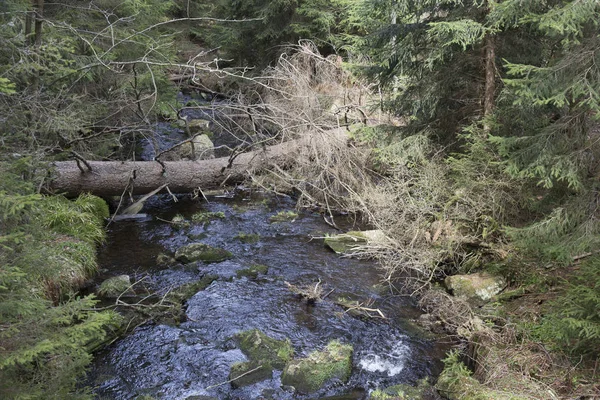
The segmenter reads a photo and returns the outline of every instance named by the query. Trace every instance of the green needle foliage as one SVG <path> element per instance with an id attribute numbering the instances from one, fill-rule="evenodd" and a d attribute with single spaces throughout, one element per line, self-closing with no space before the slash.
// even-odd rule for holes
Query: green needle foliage
<path id="1" fill-rule="evenodd" d="M 91 360 L 90 351 L 100 345 L 117 326 L 118 318 L 113 312 L 94 312 L 96 301 L 93 297 L 76 297 L 76 290 L 96 272 L 95 247 L 104 237 L 102 222 L 108 214 L 107 206 L 101 199 L 85 194 L 73 202 L 60 197 L 45 197 L 34 193 L 34 187 L 30 182 L 22 180 L 18 173 L 22 165 L 31 165 L 24 160 L 11 166 L 2 163 L 0 174 L 0 398 L 81 398 L 86 392 L 76 390 L 76 382 L 84 373 Z"/>
<path id="2" fill-rule="evenodd" d="M 533 327 L 533 331 L 540 339 L 553 344 L 555 348 L 568 352 L 572 355 L 584 355 L 593 359 L 600 356 L 600 315 L 598 311 L 600 307 L 600 258 L 595 256 L 581 264 L 580 271 L 570 280 L 566 293 L 553 302 L 549 312 L 538 326 Z"/>

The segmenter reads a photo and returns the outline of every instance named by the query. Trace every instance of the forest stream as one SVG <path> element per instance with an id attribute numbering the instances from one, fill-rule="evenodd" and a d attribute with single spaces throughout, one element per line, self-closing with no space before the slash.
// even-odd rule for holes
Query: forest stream
<path id="1" fill-rule="evenodd" d="M 313 398 L 345 394 L 349 396 L 335 398 L 360 398 L 373 389 L 403 383 L 415 385 L 418 380 L 439 374 L 444 345 L 423 337 L 409 321 L 419 314 L 407 297 L 387 295 L 386 286 L 380 286 L 380 277 L 375 262 L 340 257 L 324 246 L 322 239 L 313 238 L 338 232 L 325 224 L 318 213 L 301 213 L 293 221 L 271 222 L 271 218 L 281 212 L 293 209 L 293 203 L 287 199 L 239 191 L 236 196 L 207 196 L 207 200 L 187 198 L 175 203 L 168 197 L 158 198 L 146 205 L 147 219 L 142 221 L 122 221 L 109 226 L 107 245 L 100 249 L 99 260 L 103 272 L 100 278 L 122 274 L 145 280 L 145 284 L 160 293 L 210 275 L 217 277 L 207 288 L 196 293 L 185 302 L 185 315 L 179 324 L 145 323 L 98 355 L 90 379 L 99 398 L 130 399 L 143 395 L 167 399 L 186 399 L 192 396 L 212 396 L 219 399 L 280 399 Z M 335 381 L 309 396 L 281 384 L 281 370 L 274 370 L 272 377 L 251 385 L 234 389 L 228 381 L 231 365 L 248 359 L 233 339 L 235 334 L 257 328 L 272 339 L 290 339 L 296 358 L 321 349 L 334 339 L 353 346 L 352 373 L 347 383 Z M 157 265 L 156 258 L 161 253 L 173 254 L 180 246 L 200 242 L 231 251 L 233 259 L 217 263 L 176 264 L 168 268 Z M 341 297 L 355 299 L 381 311 L 387 319 L 362 319 L 349 314 L 334 301 Z M 327 297 L 310 305 L 289 289 L 285 282 L 299 286 L 320 282 Z M 207 222 L 194 222 L 192 216 L 199 212 L 210 212 L 223 217 Z M 269 267 L 254 276 L 243 273 L 254 264 Z M 183 215 L 190 225 L 181 227 L 170 222 L 176 214 Z"/>
<path id="2" fill-rule="evenodd" d="M 417 385 L 419 380 L 438 376 L 447 345 L 428 336 L 411 322 L 421 314 L 408 296 L 391 295 L 389 287 L 381 284 L 381 275 L 374 261 L 342 257 L 325 246 L 323 237 L 342 233 L 325 223 L 318 212 L 295 212 L 293 199 L 241 188 L 228 192 L 180 196 L 177 203 L 169 195 L 155 196 L 146 202 L 143 211 L 148 216 L 143 220 L 119 221 L 109 225 L 107 242 L 100 250 L 98 256 L 101 272 L 96 282 L 125 273 L 159 298 L 171 291 L 200 282 L 207 283 L 184 300 L 182 313 L 177 319 L 146 322 L 99 354 L 88 379 L 98 397 L 104 399 L 133 399 L 143 396 L 165 399 L 298 399 L 334 396 L 338 399 L 361 399 L 373 390 L 399 384 Z M 305 393 L 282 383 L 282 366 L 274 366 L 273 372 L 245 383 L 230 381 L 233 364 L 249 361 L 235 336 L 256 329 L 271 339 L 290 341 L 296 359 L 325 348 L 333 339 L 353 347 L 351 373 L 348 380 L 330 379 L 317 390 Z M 156 262 L 171 258 L 181 248 L 194 243 L 201 243 L 230 252 L 229 259 L 219 262 Z M 183 132 L 164 123 L 158 125 L 155 138 L 142 143 L 139 154 L 142 159 L 152 159 L 155 145 L 160 152 L 185 138 Z M 371 317 L 349 312 L 343 301 L 379 310 Z M 320 300 L 302 298 L 294 289 L 313 287 L 320 286 Z M 336 222 L 342 230 L 361 229 L 357 221 L 347 216 L 338 216 Z M 205 112 L 189 109 L 184 112 L 189 119 L 210 118 Z M 228 135 L 224 133 L 213 137 L 216 146 L 228 142 Z M 125 294 L 121 300 L 128 303 L 139 301 L 139 296 Z"/>

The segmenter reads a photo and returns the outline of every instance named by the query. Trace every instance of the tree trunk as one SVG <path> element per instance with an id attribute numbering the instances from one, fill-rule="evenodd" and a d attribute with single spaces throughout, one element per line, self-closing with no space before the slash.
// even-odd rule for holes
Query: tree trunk
<path id="1" fill-rule="evenodd" d="M 32 11 L 27 11 L 25 15 L 25 36 L 27 45 L 31 45 L 33 44 L 32 37 L 32 30 L 33 22 L 35 18 L 35 13 Z"/>
<path id="2" fill-rule="evenodd" d="M 313 140 L 314 136 L 304 138 L 268 147 L 267 149 L 240 154 L 230 163 L 230 157 L 208 160 L 167 162 L 161 163 L 154 161 L 67 161 L 54 163 L 54 173 L 49 183 L 48 192 L 53 193 L 63 193 L 71 197 L 81 193 L 88 192 L 102 197 L 120 195 L 127 189 L 133 194 L 146 194 L 165 184 L 172 193 L 189 193 L 196 189 L 212 189 L 241 182 L 249 176 L 250 171 L 264 170 L 274 163 L 283 169 L 301 149 Z M 343 127 L 323 133 L 329 137 L 333 137 L 337 140 L 347 140 Z"/>
<path id="3" fill-rule="evenodd" d="M 485 80 L 484 103 L 484 118 L 488 117 L 493 113 L 495 105 L 495 89 L 496 91 L 495 80 L 496 69 L 495 60 L 495 45 L 493 36 L 488 34 L 485 39 Z M 488 122 L 484 122 L 484 131 L 487 135 L 491 129 Z"/>
<path id="4" fill-rule="evenodd" d="M 44 0 L 37 0 L 35 4 L 35 45 L 40 46 L 42 42 L 42 28 L 43 22 L 44 4 Z"/>

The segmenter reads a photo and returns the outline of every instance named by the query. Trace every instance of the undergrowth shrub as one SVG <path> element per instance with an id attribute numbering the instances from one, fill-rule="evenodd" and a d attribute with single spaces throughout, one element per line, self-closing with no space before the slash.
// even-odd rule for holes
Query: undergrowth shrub
<path id="1" fill-rule="evenodd" d="M 548 313 L 539 325 L 532 326 L 532 332 L 543 341 L 551 344 L 554 348 L 565 351 L 571 355 L 583 355 L 593 358 L 600 357 L 600 257 L 596 256 L 582 263 L 576 275 L 570 278 L 566 293 L 551 303 Z"/>
<path id="2" fill-rule="evenodd" d="M 474 128 L 468 128 L 462 138 L 464 143 L 464 153 L 448 156 L 430 140 L 427 132 L 408 135 L 400 128 L 396 128 L 395 132 L 388 129 L 379 134 L 371 128 L 366 137 L 376 149 L 377 161 L 382 165 L 380 169 L 385 176 L 378 183 L 375 189 L 363 193 L 364 202 L 370 210 L 371 222 L 391 239 L 388 248 L 376 250 L 389 280 L 400 277 L 403 285 L 412 290 L 421 290 L 429 287 L 428 282 L 456 272 L 464 273 L 484 267 L 491 261 L 505 255 L 495 247 L 503 239 L 502 226 L 517 215 L 523 197 L 522 182 L 509 178 L 503 173 L 501 164 L 482 135 Z"/>
<path id="3" fill-rule="evenodd" d="M 95 245 L 105 238 L 101 219 L 107 215 L 107 207 L 103 200 L 86 194 L 73 202 L 61 197 L 49 197 L 36 194 L 21 160 L 15 164 L 0 164 L 0 398 L 50 398 L 65 399 L 86 397 L 86 390 L 76 388 L 77 380 L 82 377 L 91 360 L 90 350 L 99 346 L 118 327 L 119 317 L 113 312 L 93 310 L 97 301 L 91 297 L 80 298 L 72 294 L 96 271 Z"/>
<path id="4" fill-rule="evenodd" d="M 546 264 L 567 265 L 572 262 L 573 258 L 596 249 L 600 246 L 600 210 L 598 206 L 598 193 L 592 184 L 591 189 L 576 193 L 551 193 L 547 195 L 548 200 L 543 199 L 539 202 L 548 203 L 549 210 L 543 210 L 543 217 L 533 223 L 520 228 L 510 227 L 506 228 L 506 232 L 516 246 L 527 256 L 538 260 Z M 546 206 L 542 204 L 537 207 Z"/>

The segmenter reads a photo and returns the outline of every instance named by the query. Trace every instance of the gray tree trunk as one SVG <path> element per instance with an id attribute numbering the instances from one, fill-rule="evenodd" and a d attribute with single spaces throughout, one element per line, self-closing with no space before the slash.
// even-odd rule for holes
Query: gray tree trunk
<path id="1" fill-rule="evenodd" d="M 166 184 L 172 193 L 188 193 L 196 189 L 212 189 L 241 182 L 249 176 L 250 171 L 262 170 L 274 164 L 283 169 L 303 147 L 309 145 L 313 137 L 309 136 L 305 138 L 267 147 L 267 149 L 240 154 L 231 163 L 228 157 L 207 160 L 191 161 L 176 161 L 160 163 L 155 161 L 71 161 L 55 162 L 52 177 L 49 182 L 48 191 L 52 193 L 63 193 L 70 197 L 86 192 L 101 196 L 121 195 L 126 189 L 131 190 L 132 194 L 146 194 Z M 345 129 L 336 129 L 324 133 L 339 140 L 346 140 Z"/>

